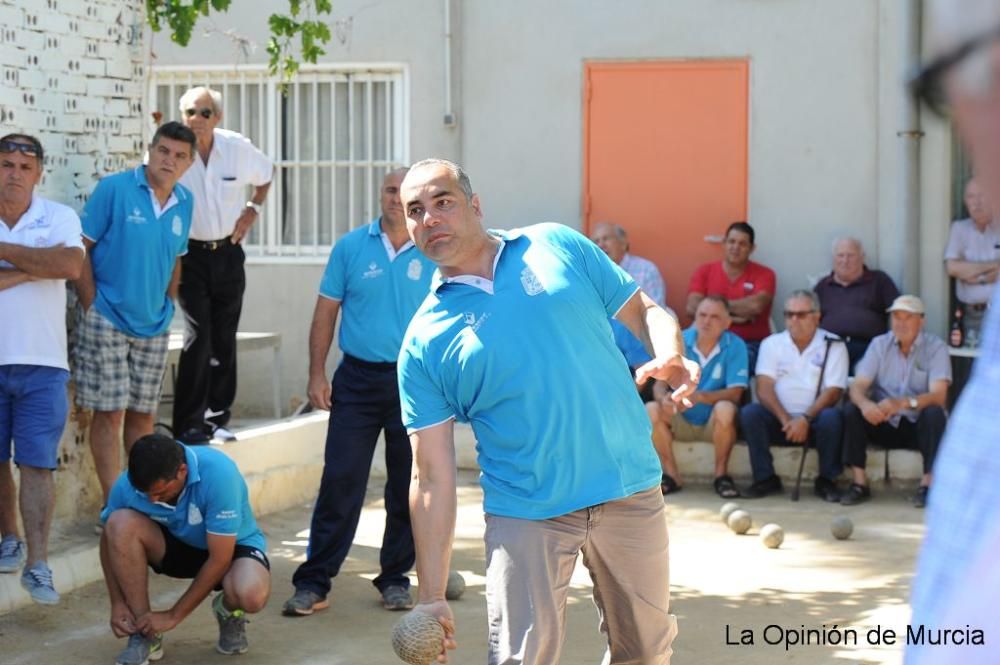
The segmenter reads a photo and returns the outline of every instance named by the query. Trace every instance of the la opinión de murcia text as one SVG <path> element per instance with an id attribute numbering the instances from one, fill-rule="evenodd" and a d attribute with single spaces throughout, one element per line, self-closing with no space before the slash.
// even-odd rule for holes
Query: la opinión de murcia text
<path id="1" fill-rule="evenodd" d="M 860 645 L 879 646 L 912 645 L 950 646 L 986 646 L 984 631 L 968 625 L 956 628 L 943 628 L 924 625 L 907 625 L 903 631 L 879 625 L 859 628 L 821 625 L 817 628 L 807 628 L 804 624 L 794 627 L 771 624 L 761 629 L 725 625 L 725 645 L 730 646 L 778 646 L 787 651 L 797 647 L 818 646 L 847 647 Z"/>

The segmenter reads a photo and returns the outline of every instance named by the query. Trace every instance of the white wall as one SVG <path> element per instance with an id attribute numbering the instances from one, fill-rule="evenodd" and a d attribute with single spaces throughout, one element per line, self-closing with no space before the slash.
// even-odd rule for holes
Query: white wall
<path id="1" fill-rule="evenodd" d="M 921 293 L 930 305 L 929 329 L 943 334 L 947 293 L 940 259 L 946 231 L 950 155 L 947 128 L 929 123 L 922 151 L 921 244 L 902 236 L 899 216 L 900 158 L 897 118 L 903 96 L 900 3 L 890 0 L 507 0 L 503 2 L 452 0 L 454 84 L 457 129 L 442 125 L 444 77 L 443 0 L 354 0 L 334 4 L 345 40 L 332 45 L 323 60 L 341 62 L 394 61 L 408 64 L 411 95 L 410 159 L 436 155 L 459 159 L 482 197 L 488 225 L 506 228 L 550 219 L 581 227 L 583 120 L 583 66 L 589 60 L 700 58 L 746 58 L 750 61 L 749 218 L 758 231 L 757 259 L 778 272 L 779 299 L 829 270 L 831 239 L 848 233 L 865 242 L 870 264 L 884 269 L 899 281 L 904 251 L 921 252 Z M 250 279 L 263 285 L 248 296 L 246 314 L 282 301 L 293 315 L 278 323 L 286 333 L 285 354 L 291 353 L 295 339 L 305 340 L 315 288 L 296 280 L 294 294 L 270 283 L 272 275 L 315 275 L 255 265 Z M 199 64 L 241 61 L 234 50 L 219 49 L 220 35 L 194 38 L 185 51 L 156 38 L 158 63 Z M 262 11 L 216 18 L 216 24 L 265 43 L 264 13 L 286 7 L 284 0 L 259 2 Z M 305 349 L 285 361 L 285 391 L 303 390 L 305 371 Z M 260 47 L 248 60 L 262 63 L 266 57 Z"/>
<path id="2" fill-rule="evenodd" d="M 45 152 L 45 174 L 37 193 L 80 210 L 98 177 L 136 163 L 141 153 L 144 115 L 142 106 L 145 48 L 142 0 L 4 0 L 0 5 L 0 135 L 20 131 L 40 138 Z M 56 518 L 61 521 L 82 515 L 95 520 L 101 496 L 85 436 L 85 423 L 68 422 L 61 445 L 57 479 Z"/>

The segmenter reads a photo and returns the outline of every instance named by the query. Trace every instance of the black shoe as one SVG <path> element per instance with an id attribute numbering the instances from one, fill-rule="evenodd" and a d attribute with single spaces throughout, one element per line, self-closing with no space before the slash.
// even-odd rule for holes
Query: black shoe
<path id="1" fill-rule="evenodd" d="M 745 489 L 741 491 L 741 497 L 750 499 L 761 498 L 773 494 L 779 494 L 783 492 L 783 486 L 780 479 L 777 475 L 773 475 L 769 478 L 755 482 Z"/>
<path id="2" fill-rule="evenodd" d="M 841 505 L 848 506 L 856 505 L 868 501 L 871 497 L 871 493 L 868 486 L 852 482 L 847 491 L 841 496 L 840 501 Z"/>
<path id="3" fill-rule="evenodd" d="M 210 434 L 203 429 L 205 428 L 190 428 L 176 438 L 177 440 L 186 445 L 205 445 L 209 443 L 211 439 Z"/>
<path id="4" fill-rule="evenodd" d="M 678 484 L 674 478 L 667 474 L 661 474 L 661 482 L 660 486 L 662 495 L 667 495 L 681 491 L 682 487 Z"/>
<path id="5" fill-rule="evenodd" d="M 828 502 L 837 503 L 841 498 L 841 494 L 833 480 L 820 476 L 814 480 L 814 495 Z"/>
<path id="6" fill-rule="evenodd" d="M 928 486 L 921 486 L 911 500 L 915 508 L 924 508 L 926 505 L 928 496 L 929 488 Z"/>

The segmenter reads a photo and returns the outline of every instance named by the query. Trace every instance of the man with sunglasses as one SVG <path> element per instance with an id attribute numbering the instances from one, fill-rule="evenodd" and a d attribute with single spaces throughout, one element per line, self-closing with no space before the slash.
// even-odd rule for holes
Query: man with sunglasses
<path id="1" fill-rule="evenodd" d="M 241 134 L 218 127 L 223 118 L 222 95 L 210 87 L 193 87 L 181 96 L 179 104 L 184 124 L 193 131 L 197 139 L 197 156 L 179 181 L 193 193 L 195 203 L 188 252 L 182 259 L 182 277 L 178 294 L 187 322 L 184 346 L 179 359 L 173 408 L 173 431 L 178 438 L 190 444 L 207 443 L 213 435 L 226 439 L 233 437 L 225 428 L 229 421 L 237 387 L 237 360 L 236 337 L 246 283 L 242 243 L 251 227 L 257 220 L 269 189 L 274 170 L 273 162 Z M 254 189 L 247 199 L 248 186 Z"/>
<path id="2" fill-rule="evenodd" d="M 220 629 L 216 650 L 225 656 L 247 652 L 246 615 L 261 611 L 268 601 L 271 577 L 265 538 L 257 525 L 249 503 L 247 485 L 235 463 L 221 451 L 208 447 L 189 448 L 167 436 L 154 434 L 139 438 L 130 452 L 127 471 L 119 477 L 100 518 L 104 524 L 100 546 L 100 557 L 111 606 L 110 627 L 117 638 L 129 638 L 126 646 L 116 660 L 116 665 L 142 665 L 163 656 L 162 635 L 184 621 L 213 590 L 217 591 L 210 606 Z M 148 571 L 192 582 L 168 610 L 152 610 L 148 588 Z"/>
<path id="3" fill-rule="evenodd" d="M 1000 615 L 995 606 L 1000 588 L 1000 568 L 995 561 L 1000 547 L 1000 456 L 997 451 L 998 427 L 997 409 L 1000 387 L 1000 307 L 990 307 L 985 315 L 979 358 L 951 418 L 934 466 L 934 485 L 927 511 L 927 532 L 913 585 L 911 625 L 937 629 L 970 627 L 985 634 L 985 645 L 952 645 L 948 647 L 924 643 L 907 645 L 906 665 L 980 665 L 997 662 L 996 637 L 1000 632 Z M 912 81 L 914 92 L 938 112 L 950 112 L 960 137 L 973 154 L 976 178 L 989 200 L 1000 201 L 1000 4 L 993 0 L 930 0 L 925 7 L 932 61 Z"/>
<path id="4" fill-rule="evenodd" d="M 48 538 L 54 500 L 53 470 L 58 466 L 58 449 L 68 413 L 68 372 L 65 318 L 66 301 L 65 280 L 78 278 L 84 258 L 80 221 L 74 210 L 33 194 L 43 174 L 43 149 L 36 138 L 22 134 L 10 134 L 0 139 L 0 312 L 4 322 L 0 326 L 0 537 L 0 574 L 22 571 L 21 584 L 36 603 L 56 604 L 59 600 L 47 562 Z M 20 540 L 17 525 L 17 494 L 11 469 L 12 445 L 14 462 L 19 467 L 21 512 L 26 541 Z"/>
<path id="5" fill-rule="evenodd" d="M 814 495 L 835 503 L 840 497 L 834 481 L 842 472 L 841 454 L 842 420 L 837 405 L 847 385 L 848 353 L 840 339 L 819 327 L 820 308 L 817 296 L 813 291 L 796 290 L 786 299 L 784 309 L 785 331 L 771 335 L 762 342 L 756 366 L 758 402 L 741 408 L 740 421 L 748 446 L 754 484 L 741 492 L 744 498 L 757 498 L 783 491 L 781 480 L 775 473 L 769 447 L 772 442 L 797 445 L 814 442 L 819 455 L 820 469 L 814 484 Z"/>
<path id="6" fill-rule="evenodd" d="M 84 241 L 89 253 L 76 285 L 82 312 L 76 331 L 75 376 L 78 405 L 94 411 L 90 429 L 91 448 L 105 501 L 120 470 L 120 439 L 123 428 L 126 453 L 140 436 L 152 433 L 168 351 L 168 328 L 174 314 L 174 301 L 180 276 L 180 256 L 186 252 L 193 202 L 190 192 L 176 182 L 191 163 L 196 138 L 190 130 L 178 122 L 167 122 L 156 131 L 149 148 L 148 164 L 101 179 L 85 204 L 82 216 Z"/>

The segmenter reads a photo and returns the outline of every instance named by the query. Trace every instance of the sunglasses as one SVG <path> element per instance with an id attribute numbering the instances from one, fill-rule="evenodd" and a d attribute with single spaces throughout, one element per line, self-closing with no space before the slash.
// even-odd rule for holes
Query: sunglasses
<path id="1" fill-rule="evenodd" d="M 944 75 L 948 70 L 960 63 L 977 50 L 993 41 L 1000 39 L 1000 26 L 979 36 L 964 42 L 954 49 L 940 56 L 919 70 L 909 81 L 909 88 L 914 97 L 922 102 L 932 111 L 943 118 L 947 118 L 950 112 L 950 108 L 943 81 Z"/>
<path id="2" fill-rule="evenodd" d="M 809 310 L 795 311 L 789 310 L 785 310 L 783 314 L 785 318 L 801 319 L 807 317 L 812 314 L 817 310 L 811 309 Z"/>
<path id="3" fill-rule="evenodd" d="M 32 144 L 21 143 L 9 140 L 0 141 L 0 152 L 5 153 L 19 152 L 27 156 L 39 158 L 41 156 L 41 152 L 40 148 Z"/>
<path id="4" fill-rule="evenodd" d="M 208 107 L 204 107 L 199 109 L 191 108 L 185 109 L 184 113 L 188 117 L 192 117 L 196 114 L 200 115 L 202 118 L 207 119 L 214 115 L 214 110 Z"/>

